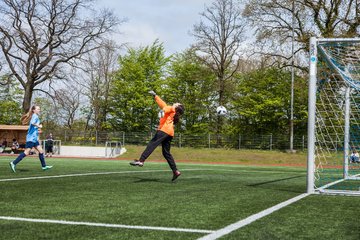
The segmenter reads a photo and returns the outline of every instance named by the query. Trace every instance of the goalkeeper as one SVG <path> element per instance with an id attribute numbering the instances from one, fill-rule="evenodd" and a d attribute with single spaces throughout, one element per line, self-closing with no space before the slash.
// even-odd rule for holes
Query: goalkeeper
<path id="1" fill-rule="evenodd" d="M 173 172 L 173 176 L 172 181 L 178 178 L 182 173 L 177 169 L 176 164 L 172 155 L 170 151 L 171 142 L 174 136 L 174 125 L 178 123 L 181 115 L 184 113 L 184 106 L 179 103 L 175 103 L 171 106 L 167 105 L 154 91 L 149 91 L 149 95 L 150 94 L 154 96 L 155 100 L 164 113 L 164 116 L 160 118 L 159 126 L 154 137 L 151 139 L 143 153 L 141 155 L 139 160 L 135 160 L 129 164 L 133 166 L 138 166 L 142 167 L 145 161 L 155 149 L 158 145 L 162 144 L 162 153 L 169 165 Z"/>

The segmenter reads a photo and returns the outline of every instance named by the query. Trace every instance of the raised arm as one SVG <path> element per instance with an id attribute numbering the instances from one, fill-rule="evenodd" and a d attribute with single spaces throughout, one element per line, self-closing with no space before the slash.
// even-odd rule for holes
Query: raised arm
<path id="1" fill-rule="evenodd" d="M 165 109 L 163 108 L 167 106 L 165 102 L 152 90 L 148 92 L 150 93 L 149 94 L 153 95 L 155 99 L 155 100 L 161 109 Z"/>
<path id="2" fill-rule="evenodd" d="M 160 108 L 163 109 L 168 105 L 160 98 L 160 97 L 156 95 L 155 98 L 155 100 Z"/>

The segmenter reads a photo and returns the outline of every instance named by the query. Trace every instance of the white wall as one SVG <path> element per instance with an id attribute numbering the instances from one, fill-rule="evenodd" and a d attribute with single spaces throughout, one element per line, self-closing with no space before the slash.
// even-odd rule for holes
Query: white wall
<path id="1" fill-rule="evenodd" d="M 110 148 L 107 149 L 107 156 L 106 155 L 106 148 L 104 147 L 96 147 L 78 146 L 61 146 L 60 152 L 60 156 L 65 156 L 90 157 L 108 157 L 110 154 Z M 114 153 L 115 156 L 111 156 L 111 157 L 115 157 L 124 153 L 127 150 L 124 148 L 122 148 L 121 151 L 116 154 Z"/>

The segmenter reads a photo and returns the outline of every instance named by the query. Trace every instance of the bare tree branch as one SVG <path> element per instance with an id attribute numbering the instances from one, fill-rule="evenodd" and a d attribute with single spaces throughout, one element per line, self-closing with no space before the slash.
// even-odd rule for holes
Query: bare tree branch
<path id="1" fill-rule="evenodd" d="M 218 105 L 225 105 L 226 101 L 226 94 L 232 89 L 230 80 L 232 79 L 239 66 L 239 59 L 237 56 L 243 36 L 245 26 L 242 20 L 242 12 L 237 1 L 235 0 L 215 0 L 210 6 L 206 6 L 204 12 L 200 14 L 202 18 L 199 24 L 194 25 L 192 33 L 196 40 L 196 42 L 193 47 L 201 61 L 203 62 L 213 71 L 217 78 Z M 217 133 L 221 133 L 222 123 L 222 118 L 218 117 L 217 122 Z"/>
<path id="2" fill-rule="evenodd" d="M 235 58 L 239 49 L 244 33 L 244 25 L 241 16 L 242 11 L 234 0 L 215 0 L 211 5 L 205 7 L 205 11 L 200 14 L 202 18 L 199 24 L 194 25 L 193 30 L 191 34 L 195 37 L 196 41 L 193 47 L 197 52 L 201 60 L 212 69 L 217 77 L 218 83 L 219 104 L 221 105 L 225 103 L 224 95 L 226 90 L 226 81 L 232 78 L 233 75 L 236 71 L 238 61 Z"/>
<path id="3" fill-rule="evenodd" d="M 93 0 L 70 0 L 66 1 L 62 0 L 2 0 L 0 4 L 0 49 L 9 70 L 23 86 L 24 90 L 23 110 L 26 111 L 30 106 L 33 91 L 36 86 L 48 80 L 62 80 L 56 78 L 64 74 L 58 74 L 68 65 L 76 65 L 76 62 L 81 56 L 98 48 L 107 36 L 121 21 L 109 10 L 95 11 L 90 7 Z"/>
<path id="4" fill-rule="evenodd" d="M 291 44 L 292 20 L 292 16 L 294 16 L 295 50 L 297 60 L 295 64 L 297 68 L 302 69 L 308 64 L 306 59 L 309 48 L 309 40 L 311 36 L 328 38 L 335 37 L 358 37 L 360 34 L 360 2 L 353 0 L 306 0 L 302 1 L 298 0 L 250 0 L 247 4 L 243 14 L 249 21 L 256 30 L 258 46 L 262 47 L 262 53 L 265 55 L 272 55 L 276 60 L 278 56 L 285 60 L 282 64 L 286 65 L 292 52 L 284 46 Z M 293 2 L 295 5 L 295 9 L 293 13 L 292 6 Z M 281 49 L 279 45 L 283 46 Z"/>

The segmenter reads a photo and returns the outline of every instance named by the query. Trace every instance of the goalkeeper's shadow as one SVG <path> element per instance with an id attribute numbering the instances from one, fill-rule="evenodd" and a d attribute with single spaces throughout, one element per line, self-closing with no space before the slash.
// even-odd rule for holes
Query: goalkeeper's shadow
<path id="1" fill-rule="evenodd" d="M 284 181 L 297 178 L 304 177 L 303 175 L 300 175 L 296 176 L 290 177 L 278 179 L 264 182 L 257 183 L 248 185 L 246 186 L 254 187 L 263 185 L 272 183 Z"/>
<path id="2" fill-rule="evenodd" d="M 261 182 L 253 184 L 249 184 L 245 186 L 252 187 L 264 187 L 268 184 L 270 184 L 277 183 L 294 179 L 300 178 L 304 178 L 304 175 L 299 175 L 295 176 L 289 177 L 277 179 L 269 181 Z M 301 190 L 297 191 L 293 189 L 281 189 L 281 186 L 275 186 L 275 185 L 272 187 L 279 187 L 279 189 L 277 190 L 284 191 L 289 191 L 302 193 L 303 191 Z M 268 185 L 267 188 L 269 188 Z"/>
<path id="3" fill-rule="evenodd" d="M 137 180 L 134 180 L 134 183 L 138 183 L 153 182 L 161 182 L 160 179 L 154 178 L 145 178 L 133 177 Z"/>

